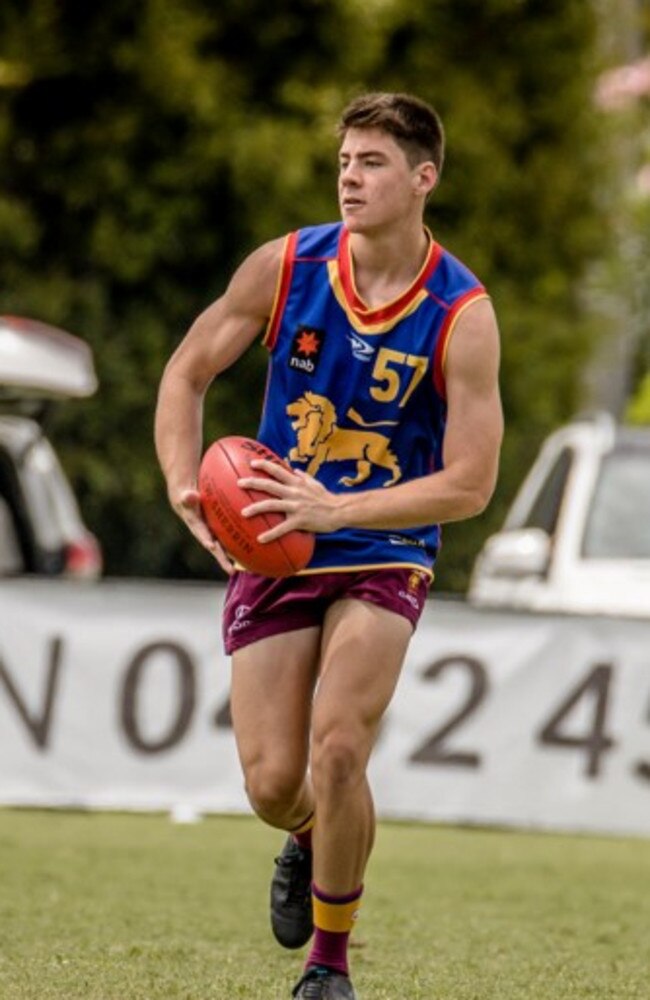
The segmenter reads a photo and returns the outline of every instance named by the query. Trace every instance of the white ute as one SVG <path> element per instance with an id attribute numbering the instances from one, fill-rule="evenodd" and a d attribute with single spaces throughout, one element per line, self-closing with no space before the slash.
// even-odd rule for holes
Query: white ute
<path id="1" fill-rule="evenodd" d="M 650 618 L 650 428 L 635 428 L 617 425 L 608 414 L 600 414 L 590 418 L 578 419 L 555 432 L 545 441 L 510 510 L 501 531 L 487 539 L 474 565 L 467 599 L 476 606 L 558 612 Z"/>

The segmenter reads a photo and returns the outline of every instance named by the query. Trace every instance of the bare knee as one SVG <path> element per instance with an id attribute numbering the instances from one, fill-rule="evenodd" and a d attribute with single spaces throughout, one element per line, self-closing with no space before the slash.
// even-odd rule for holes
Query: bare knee
<path id="1" fill-rule="evenodd" d="M 260 761 L 245 767 L 245 789 L 252 807 L 258 816 L 271 825 L 284 828 L 288 818 L 292 815 L 303 788 L 304 775 L 293 768 L 283 768 L 276 765 L 269 765 Z"/>
<path id="2" fill-rule="evenodd" d="M 347 729 L 336 726 L 320 734 L 315 734 L 312 749 L 311 767 L 313 784 L 317 794 L 335 793 L 344 786 L 351 787 L 362 781 L 365 776 L 368 757 L 365 735 L 360 733 L 355 729 Z"/>

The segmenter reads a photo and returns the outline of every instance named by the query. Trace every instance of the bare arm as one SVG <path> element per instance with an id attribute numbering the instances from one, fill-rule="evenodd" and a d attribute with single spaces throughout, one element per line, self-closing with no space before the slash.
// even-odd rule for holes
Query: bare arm
<path id="1" fill-rule="evenodd" d="M 305 473 L 296 472 L 297 479 L 260 463 L 253 463 L 276 477 L 278 484 L 272 491 L 278 499 L 256 503 L 248 509 L 253 513 L 268 509 L 284 511 L 288 516 L 285 522 L 262 536 L 267 541 L 295 527 L 316 531 L 332 531 L 345 526 L 384 529 L 396 529 L 468 518 L 485 509 L 495 487 L 503 428 L 503 419 L 498 385 L 499 345 L 498 329 L 492 306 L 488 300 L 481 300 L 468 307 L 459 318 L 448 348 L 445 373 L 448 405 L 448 415 L 444 443 L 444 468 L 434 473 L 384 490 L 372 490 L 356 493 L 332 494 Z M 255 481 L 258 488 L 271 492 L 271 486 L 263 481 Z"/>
<path id="2" fill-rule="evenodd" d="M 201 515 L 197 486 L 197 473 L 202 451 L 202 417 L 205 392 L 216 376 L 233 364 L 250 345 L 266 323 L 270 315 L 282 256 L 283 240 L 276 240 L 262 246 L 248 257 L 235 273 L 224 294 L 199 315 L 166 365 L 159 389 L 155 419 L 155 441 L 158 458 L 165 478 L 171 505 L 201 543 L 213 553 L 224 569 L 230 572 L 230 563 L 207 527 Z"/>

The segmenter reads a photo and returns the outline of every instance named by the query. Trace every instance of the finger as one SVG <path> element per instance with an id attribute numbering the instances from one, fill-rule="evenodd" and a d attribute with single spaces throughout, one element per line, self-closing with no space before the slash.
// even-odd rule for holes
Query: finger
<path id="1" fill-rule="evenodd" d="M 309 489 L 312 494 L 323 495 L 327 492 L 324 486 L 314 477 L 304 470 L 295 468 L 293 474 L 299 485 L 303 485 Z"/>
<path id="2" fill-rule="evenodd" d="M 236 570 L 232 560 L 220 544 L 215 540 L 210 550 L 221 568 L 228 576 L 232 576 Z"/>
<path id="3" fill-rule="evenodd" d="M 220 566 L 229 576 L 234 572 L 233 562 L 218 540 L 214 537 L 203 521 L 196 521 L 188 525 L 192 533 L 199 543 L 213 556 Z"/>
<path id="4" fill-rule="evenodd" d="M 211 531 L 204 517 L 200 493 L 194 488 L 190 488 L 181 492 L 178 499 L 173 505 L 175 511 L 196 540 L 212 555 L 226 574 L 230 576 L 235 570 L 232 560 Z"/>
<path id="5" fill-rule="evenodd" d="M 292 469 L 292 474 L 300 479 L 313 483 L 317 483 L 318 482 L 314 477 L 304 470 L 299 468 Z"/>
<path id="6" fill-rule="evenodd" d="M 274 462 L 263 459 L 255 459 L 250 462 L 251 468 L 258 469 L 267 473 L 279 481 L 286 483 L 290 483 L 294 475 L 294 471 L 277 462 Z"/>
<path id="7" fill-rule="evenodd" d="M 278 539 L 292 531 L 295 530 L 295 525 L 287 519 L 285 519 L 277 525 L 270 529 L 261 533 L 257 538 L 257 542 L 264 544 Z"/>
<path id="8" fill-rule="evenodd" d="M 216 539 L 204 521 L 198 518 L 194 518 L 186 517 L 184 520 L 187 527 L 195 538 L 199 541 L 201 545 L 210 551 L 212 551 L 215 545 L 218 544 Z"/>
<path id="9" fill-rule="evenodd" d="M 292 500 L 279 498 L 271 498 L 273 499 L 256 501 L 241 510 L 241 514 L 245 517 L 252 517 L 258 514 L 269 513 L 282 513 L 286 514 L 293 513 L 297 508 L 297 502 Z"/>
<path id="10" fill-rule="evenodd" d="M 253 489 L 258 491 L 267 493 L 273 496 L 284 496 L 286 493 L 286 484 L 274 480 L 249 477 L 245 477 L 237 481 L 237 485 L 243 489 Z"/>

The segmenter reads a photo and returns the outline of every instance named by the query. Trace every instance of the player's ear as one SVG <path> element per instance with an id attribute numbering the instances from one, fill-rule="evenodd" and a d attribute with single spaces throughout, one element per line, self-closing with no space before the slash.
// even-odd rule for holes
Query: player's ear
<path id="1" fill-rule="evenodd" d="M 426 196 L 432 192 L 436 185 L 438 180 L 438 171 L 435 165 L 432 161 L 424 161 L 418 164 L 413 173 L 414 183 L 414 193 Z"/>

